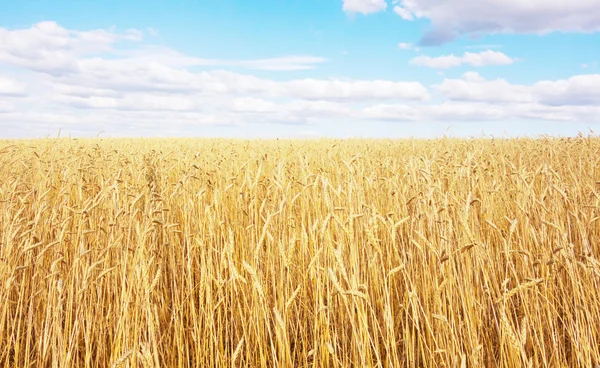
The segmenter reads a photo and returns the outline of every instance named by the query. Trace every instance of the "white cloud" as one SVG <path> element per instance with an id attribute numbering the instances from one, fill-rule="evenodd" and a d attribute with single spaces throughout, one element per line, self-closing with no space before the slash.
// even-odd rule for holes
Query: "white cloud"
<path id="1" fill-rule="evenodd" d="M 533 102 L 534 100 L 530 87 L 526 86 L 509 84 L 505 79 L 486 80 L 477 73 L 473 72 L 468 72 L 464 74 L 462 79 L 444 79 L 442 83 L 434 86 L 436 90 L 449 99 L 453 101 L 462 101 L 485 102 L 495 103 L 524 102 Z"/>
<path id="2" fill-rule="evenodd" d="M 405 121 L 418 121 L 422 116 L 422 107 L 418 106 L 411 106 L 404 104 L 379 104 L 367 107 L 361 110 L 363 117 L 367 119 L 378 120 Z"/>
<path id="3" fill-rule="evenodd" d="M 25 96 L 25 86 L 21 83 L 17 81 L 15 77 L 9 77 L 0 75 L 0 96 Z"/>
<path id="4" fill-rule="evenodd" d="M 136 49 L 119 52 L 119 55 L 132 61 L 134 60 L 139 63 L 148 63 L 157 62 L 171 66 L 188 67 L 192 66 L 215 67 L 234 67 L 252 70 L 286 71 L 314 69 L 319 64 L 327 62 L 327 58 L 303 55 L 291 55 L 279 57 L 249 60 L 233 60 L 201 58 L 189 56 L 172 49 L 162 46 L 151 45 L 153 46 L 143 46 Z"/>
<path id="5" fill-rule="evenodd" d="M 158 46 L 148 46 L 126 51 L 118 51 L 113 48 L 116 43 L 122 41 L 140 42 L 143 38 L 143 32 L 135 29 L 128 29 L 123 34 L 105 30 L 80 31 L 68 30 L 53 22 L 46 21 L 36 24 L 29 29 L 15 30 L 8 30 L 0 27 L 0 64 L 22 67 L 55 75 L 62 75 L 78 71 L 79 63 L 87 61 L 81 57 L 110 52 L 125 59 L 130 63 L 142 64 L 156 62 L 174 66 L 208 66 L 237 67 L 248 69 L 280 71 L 303 70 L 315 68 L 318 64 L 326 62 L 326 58 L 302 55 L 297 55 L 251 60 L 229 60 L 198 58 L 185 55 L 169 48 Z M 114 60 L 119 63 L 119 58 Z"/>
<path id="6" fill-rule="evenodd" d="M 403 19 L 406 20 L 410 21 L 414 20 L 414 17 L 411 11 L 405 8 L 399 6 L 395 6 L 393 9 L 394 13 L 395 13 Z"/>
<path id="7" fill-rule="evenodd" d="M 268 70 L 297 70 L 310 68 L 326 59 L 309 56 L 293 56 L 252 60 L 227 60 L 205 59 L 184 54 L 163 46 L 150 46 L 139 43 L 141 33 L 131 30 L 118 34 L 113 31 L 95 30 L 85 32 L 68 30 L 53 22 L 44 22 L 25 30 L 9 30 L 1 29 L 3 48 L 0 52 L 0 67 L 7 66 L 24 76 L 34 88 L 30 91 L 13 77 L 0 78 L 0 92 L 6 96 L 28 95 L 26 103 L 2 102 L 3 124 L 19 124 L 32 127 L 65 126 L 81 131 L 109 130 L 122 131 L 133 125 L 141 131 L 169 121 L 167 130 L 188 124 L 216 124 L 221 125 L 261 123 L 305 124 L 333 117 L 342 118 L 360 115 L 350 104 L 390 100 L 423 101 L 429 97 L 427 89 L 418 82 L 380 80 L 326 79 L 305 79 L 275 80 L 212 67 L 223 67 Z M 35 45 L 36 51 L 18 49 L 20 44 Z M 130 47 L 116 47 L 116 42 L 135 41 Z M 199 66 L 209 70 L 191 72 L 189 68 Z"/>
<path id="8" fill-rule="evenodd" d="M 422 55 L 414 58 L 409 62 L 413 65 L 416 65 L 439 69 L 457 67 L 465 64 L 479 67 L 493 65 L 508 65 L 513 64 L 515 60 L 501 52 L 489 50 L 477 53 L 466 52 L 461 56 L 455 56 L 454 54 L 436 57 L 431 57 Z"/>
<path id="9" fill-rule="evenodd" d="M 428 93 L 425 87 L 417 82 L 401 82 L 382 80 L 298 79 L 286 81 L 278 81 L 222 70 L 213 70 L 194 73 L 181 68 L 175 68 L 159 63 L 141 63 L 124 60 L 110 60 L 99 58 L 81 60 L 78 65 L 80 73 L 55 78 L 54 81 L 59 83 L 62 93 L 71 94 L 100 93 L 105 94 L 109 91 L 135 92 L 178 93 L 197 93 L 203 95 L 226 94 L 238 95 L 243 94 L 277 97 L 290 97 L 311 100 L 354 101 L 384 99 L 424 100 L 428 98 Z"/>
<path id="10" fill-rule="evenodd" d="M 352 116 L 356 118 L 374 120 L 384 120 L 402 122 L 412 122 L 425 124 L 433 122 L 490 122 L 494 121 L 506 123 L 518 121 L 530 121 L 563 122 L 567 123 L 572 122 L 599 123 L 600 106 L 551 106 L 534 103 L 516 103 L 506 106 L 485 102 L 471 102 L 447 101 L 438 104 L 430 105 L 409 106 L 401 104 L 376 105 L 365 109 L 359 114 Z M 487 128 L 483 124 L 481 128 Z"/>
<path id="11" fill-rule="evenodd" d="M 260 70 L 281 71 L 304 70 L 312 69 L 316 67 L 316 65 L 328 61 L 325 58 L 308 56 L 285 56 L 285 57 L 250 60 L 228 61 L 210 61 L 204 64 L 197 64 L 200 65 L 209 65 L 234 66 L 239 66 L 248 69 Z"/>
<path id="12" fill-rule="evenodd" d="M 595 105 L 600 104 L 600 74 L 587 74 L 583 75 L 577 75 L 565 80 L 549 81 L 541 81 L 536 83 L 533 88 L 533 92 L 539 102 L 548 105 L 554 105 L 558 106 L 565 105 Z"/>
<path id="13" fill-rule="evenodd" d="M 77 57 L 81 56 L 110 51 L 113 44 L 120 40 L 140 41 L 142 33 L 136 30 L 129 30 L 122 34 L 111 32 L 105 30 L 79 31 L 68 30 L 53 22 L 47 21 L 39 23 L 28 29 L 10 31 L 0 27 L 0 64 L 4 64 L 31 69 L 56 75 L 77 71 Z"/>
<path id="14" fill-rule="evenodd" d="M 295 80 L 285 83 L 285 86 L 291 96 L 309 100 L 346 100 L 350 101 L 392 99 L 422 100 L 426 100 L 429 96 L 425 87 L 418 82 L 397 82 L 385 80 L 326 80 L 304 79 L 302 80 Z"/>
<path id="15" fill-rule="evenodd" d="M 515 33 L 542 34 L 554 31 L 573 32 L 595 32 L 600 30 L 600 0 L 484 0 L 477 1 L 463 0 L 394 0 L 394 12 L 406 20 L 421 19 L 430 19 L 432 26 L 432 30 L 425 34 L 419 43 L 423 45 L 434 45 L 444 43 L 464 34 L 503 33 Z"/>
<path id="16" fill-rule="evenodd" d="M 15 109 L 13 105 L 13 104 L 8 101 L 6 101 L 0 100 L 0 113 L 4 114 L 5 113 L 14 111 Z"/>
<path id="17" fill-rule="evenodd" d="M 137 29 L 128 29 L 122 37 L 124 39 L 132 41 L 140 41 L 144 38 L 144 33 L 141 31 Z"/>
<path id="18" fill-rule="evenodd" d="M 414 44 L 410 43 L 400 43 L 399 42 L 398 47 L 404 50 L 411 50 L 419 52 L 420 48 L 415 46 Z"/>
<path id="19" fill-rule="evenodd" d="M 276 112 L 278 109 L 277 104 L 271 101 L 253 97 L 244 97 L 242 98 L 237 98 L 233 100 L 233 106 L 232 110 L 236 112 L 247 113 L 267 113 Z"/>
<path id="20" fill-rule="evenodd" d="M 202 100 L 191 96 L 180 96 L 138 93 L 131 93 L 123 96 L 114 97 L 110 97 L 94 95 L 86 97 L 82 97 L 65 95 L 57 96 L 54 101 L 68 106 L 80 109 L 104 109 L 115 110 L 138 111 L 202 111 Z"/>
<path id="21" fill-rule="evenodd" d="M 577 75 L 568 79 L 552 81 L 540 81 L 532 85 L 522 85 L 512 84 L 503 79 L 487 80 L 474 72 L 466 72 L 461 79 L 446 79 L 440 84 L 433 86 L 440 94 L 453 101 L 486 102 L 499 104 L 512 103 L 533 103 L 543 106 L 592 106 L 600 104 L 600 74 L 591 74 Z"/>
<path id="22" fill-rule="evenodd" d="M 223 60 L 205 59 L 181 53 L 163 46 L 149 46 L 138 40 L 142 34 L 132 31 L 118 33 L 110 30 L 75 31 L 65 29 L 50 21 L 24 30 L 10 31 L 1 29 L 0 70 L 4 73 L 0 77 L 0 132 L 4 135 L 45 135 L 63 128 L 63 132 L 92 135 L 104 130 L 109 135 L 139 136 L 144 135 L 192 134 L 205 131 L 203 126 L 212 125 L 220 132 L 236 127 L 260 124 L 314 124 L 335 122 L 370 123 L 374 121 L 430 122 L 435 121 L 512 121 L 519 119 L 574 122 L 579 121 L 593 122 L 600 121 L 600 75 L 579 75 L 565 80 L 545 81 L 530 85 L 516 85 L 502 79 L 487 80 L 478 73 L 469 72 L 457 79 L 447 78 L 430 89 L 415 81 L 306 78 L 302 79 L 270 78 L 265 71 L 260 77 L 236 69 L 290 70 L 318 64 L 322 59 L 309 56 L 294 56 L 253 60 Z M 474 66 L 489 63 L 492 57 L 485 53 L 460 56 L 460 63 Z M 20 48 L 20 41 L 37 49 Z"/>
<path id="23" fill-rule="evenodd" d="M 343 0 L 343 11 L 349 13 L 354 13 L 369 14 L 384 11 L 387 9 L 387 2 L 384 0 Z"/>
<path id="24" fill-rule="evenodd" d="M 498 120 L 510 118 L 510 111 L 507 111 L 505 107 L 487 103 L 477 104 L 458 102 L 445 102 L 427 109 L 427 120 L 444 121 L 475 121 Z"/>
<path id="25" fill-rule="evenodd" d="M 355 112 L 350 106 L 341 103 L 326 101 L 316 101 L 296 100 L 279 103 L 267 100 L 256 98 L 236 98 L 228 108 L 234 112 L 242 114 L 252 114 L 249 116 L 254 116 L 254 122 L 257 119 L 264 122 L 303 123 L 309 123 L 330 118 L 346 118 L 351 117 Z"/>

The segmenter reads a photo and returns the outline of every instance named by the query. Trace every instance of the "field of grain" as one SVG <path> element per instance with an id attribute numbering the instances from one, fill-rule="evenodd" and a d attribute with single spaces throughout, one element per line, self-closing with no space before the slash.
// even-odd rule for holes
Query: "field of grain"
<path id="1" fill-rule="evenodd" d="M 169 140 L 59 139 L 0 141 L 0 364 L 5 367 L 364 367 L 594 367 L 600 360 L 600 138 L 581 137 L 569 139 L 307 140 L 254 141 L 173 139 Z"/>

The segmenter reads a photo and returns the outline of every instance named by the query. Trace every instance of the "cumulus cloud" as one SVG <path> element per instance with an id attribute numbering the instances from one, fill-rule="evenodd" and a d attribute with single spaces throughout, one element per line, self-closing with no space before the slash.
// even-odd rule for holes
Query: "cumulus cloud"
<path id="1" fill-rule="evenodd" d="M 117 54 L 131 61 L 134 60 L 139 63 L 147 63 L 158 62 L 172 66 L 185 67 L 195 66 L 214 67 L 234 67 L 251 70 L 287 71 L 315 69 L 318 65 L 328 61 L 326 58 L 303 55 L 291 55 L 279 57 L 268 58 L 249 60 L 234 60 L 202 58 L 189 56 L 167 47 L 154 45 L 144 45 L 136 49 L 121 51 Z"/>
<path id="2" fill-rule="evenodd" d="M 530 86 L 514 85 L 503 79 L 487 80 L 482 77 L 477 73 L 473 72 L 468 72 L 463 75 L 462 79 L 444 79 L 442 83 L 434 86 L 436 90 L 449 99 L 453 101 L 467 101 L 480 102 L 501 103 L 532 102 L 534 101 Z"/>
<path id="3" fill-rule="evenodd" d="M 287 57 L 261 59 L 255 60 L 225 61 L 213 64 L 213 65 L 234 66 L 240 66 L 249 69 L 279 71 L 304 70 L 315 68 L 317 64 L 327 61 L 327 59 L 319 57 L 303 56 L 285 56 Z"/>
<path id="4" fill-rule="evenodd" d="M 533 119 L 545 121 L 600 121 L 600 74 L 578 75 L 564 80 L 544 81 L 529 85 L 518 85 L 502 79 L 489 80 L 474 72 L 465 73 L 459 78 L 446 78 L 430 88 L 416 81 L 398 80 L 363 80 L 340 78 L 325 79 L 270 77 L 262 72 L 260 77 L 240 69 L 256 69 L 278 71 L 295 70 L 318 65 L 323 59 L 309 56 L 278 57 L 252 60 L 213 60 L 185 54 L 163 46 L 144 45 L 143 33 L 132 30 L 121 32 L 113 30 L 74 31 L 65 29 L 53 22 L 45 22 L 24 30 L 3 30 L 0 39 L 0 131 L 4 135 L 45 135 L 61 128 L 76 135 L 94 135 L 102 130 L 112 135 L 134 136 L 206 133 L 202 127 L 209 125 L 223 130 L 256 124 L 313 124 L 336 121 L 368 124 L 372 121 L 428 122 L 435 121 L 508 121 L 516 119 Z M 458 57 L 461 64 L 476 66 L 490 63 L 491 54 L 479 53 Z"/>
<path id="5" fill-rule="evenodd" d="M 428 93 L 425 87 L 419 82 L 399 82 L 384 80 L 327 80 L 304 79 L 300 80 L 294 80 L 283 84 L 291 96 L 309 100 L 351 100 L 349 101 L 392 99 L 425 100 L 428 98 Z"/>
<path id="6" fill-rule="evenodd" d="M 565 105 L 593 105 L 600 104 L 600 74 L 588 74 L 584 75 L 578 75 L 567 79 L 554 81 L 541 81 L 536 83 L 533 88 L 533 92 L 537 99 L 541 103 L 548 105 L 562 106 Z"/>
<path id="7" fill-rule="evenodd" d="M 62 95 L 55 97 L 54 101 L 64 105 L 81 109 L 99 109 L 135 111 L 202 111 L 202 100 L 191 97 L 174 96 L 142 93 L 133 93 L 115 97 L 111 97 L 94 95 L 83 97 L 76 96 Z"/>
<path id="8" fill-rule="evenodd" d="M 489 50 L 477 53 L 466 52 L 461 56 L 455 56 L 454 54 L 435 57 L 426 56 L 422 55 L 414 58 L 409 62 L 413 65 L 423 66 L 431 68 L 442 69 L 456 67 L 463 65 L 469 65 L 479 67 L 493 65 L 508 65 L 513 64 L 515 60 L 501 52 Z"/>
<path id="9" fill-rule="evenodd" d="M 532 85 L 523 85 L 513 84 L 503 79 L 487 80 L 475 72 L 467 72 L 459 79 L 444 79 L 442 83 L 434 85 L 434 89 L 452 101 L 486 102 L 493 103 L 533 103 L 543 106 L 592 106 L 600 104 L 600 74 L 591 74 L 577 75 L 567 79 L 552 81 L 540 81 Z"/>
<path id="10" fill-rule="evenodd" d="M 0 96 L 25 96 L 25 86 L 21 83 L 16 80 L 16 78 L 12 77 L 4 76 L 0 75 Z"/>
<path id="11" fill-rule="evenodd" d="M 507 111 L 505 107 L 487 103 L 481 104 L 475 104 L 460 102 L 445 102 L 438 105 L 434 106 L 427 110 L 427 115 L 428 119 L 438 121 L 481 121 L 506 119 L 510 117 L 511 112 Z"/>
<path id="12" fill-rule="evenodd" d="M 362 109 L 361 111 L 362 117 L 367 119 L 378 120 L 403 121 L 416 121 L 422 118 L 422 112 L 423 108 L 420 106 L 412 106 L 404 104 L 377 104 Z"/>
<path id="13" fill-rule="evenodd" d="M 595 32 L 600 30 L 600 0 L 532 0 L 528 1 L 516 0 L 482 0 L 478 1 L 458 0 L 439 1 L 435 0 L 395 0 L 393 11 L 405 20 L 422 19 L 430 19 L 433 28 L 421 38 L 420 45 L 424 46 L 437 45 L 447 42 L 461 35 L 475 34 L 508 33 L 544 34 L 555 31 L 570 32 Z"/>
<path id="14" fill-rule="evenodd" d="M 236 98 L 229 107 L 230 111 L 244 115 L 249 115 L 262 122 L 294 123 L 299 124 L 313 123 L 324 119 L 337 118 L 346 118 L 351 117 L 356 112 L 349 106 L 342 103 L 326 101 L 315 101 L 297 100 L 282 102 L 277 102 L 256 98 Z"/>
<path id="15" fill-rule="evenodd" d="M 596 105 L 580 106 L 550 106 L 537 103 L 516 103 L 506 106 L 485 102 L 475 102 L 446 101 L 441 103 L 432 105 L 409 106 L 402 104 L 375 105 L 364 109 L 353 117 L 362 119 L 420 123 L 443 122 L 502 122 L 529 121 L 533 120 L 551 122 L 583 122 L 588 123 L 599 122 L 600 107 Z"/>
<path id="16" fill-rule="evenodd" d="M 80 71 L 81 63 L 93 63 L 95 59 L 87 60 L 92 56 L 110 52 L 114 54 L 113 62 L 118 63 L 125 58 L 129 64 L 146 64 L 156 62 L 173 66 L 207 66 L 238 67 L 246 69 L 280 71 L 303 70 L 311 69 L 328 60 L 324 58 L 302 55 L 297 55 L 251 60 L 226 60 L 201 58 L 189 56 L 168 48 L 159 46 L 147 46 L 125 51 L 118 51 L 113 47 L 117 42 L 124 41 L 138 42 L 143 40 L 144 33 L 140 30 L 130 29 L 122 33 L 105 30 L 78 31 L 66 29 L 54 22 L 47 21 L 36 24 L 29 29 L 11 30 L 0 27 L 0 63 L 29 69 L 54 75 L 63 75 Z"/>
<path id="17" fill-rule="evenodd" d="M 414 20 L 414 17 L 411 11 L 403 7 L 397 6 L 396 5 L 393 9 L 394 13 L 395 13 L 403 19 L 409 21 Z"/>
<path id="18" fill-rule="evenodd" d="M 358 101 L 386 99 L 426 100 L 428 96 L 427 89 L 420 83 L 414 82 L 378 80 L 306 79 L 294 79 L 287 81 L 280 81 L 224 70 L 213 70 L 194 73 L 187 70 L 156 63 L 145 64 L 129 63 L 125 61 L 98 59 L 80 61 L 80 74 L 58 77 L 54 80 L 60 83 L 58 87 L 63 94 L 75 93 L 80 96 L 86 93 L 95 94 L 99 92 L 106 95 L 109 91 L 138 92 L 174 93 L 185 94 L 195 93 L 203 95 L 225 94 L 236 95 L 256 95 L 276 97 L 291 97 L 309 100 Z"/>
<path id="19" fill-rule="evenodd" d="M 331 117 L 359 116 L 350 104 L 383 101 L 423 101 L 429 98 L 428 90 L 420 83 L 408 81 L 338 79 L 270 79 L 224 68 L 280 71 L 309 69 L 326 60 L 322 58 L 309 56 L 289 56 L 250 60 L 221 60 L 201 58 L 185 54 L 163 46 L 146 45 L 141 42 L 144 34 L 133 29 L 120 33 L 113 30 L 76 31 L 66 29 L 53 22 L 43 22 L 23 30 L 1 30 L 0 68 L 7 66 L 26 77 L 23 83 L 14 77 L 0 77 L 0 95 L 12 98 L 30 96 L 28 101 L 20 103 L 2 101 L 3 124 L 19 122 L 22 126 L 35 126 L 35 120 L 41 126 L 68 126 L 72 128 L 95 130 L 105 124 L 104 130 L 123 130 L 129 124 L 143 130 L 160 122 L 169 121 L 168 129 L 190 123 L 223 125 L 255 123 L 283 123 L 287 124 L 308 123 Z M 129 47 L 116 46 L 120 42 L 130 42 Z M 69 122 L 86 121 L 80 126 Z M 199 67 L 204 70 L 192 71 L 191 67 Z"/>
<path id="20" fill-rule="evenodd" d="M 14 107 L 13 104 L 7 101 L 4 101 L 0 100 L 0 113 L 3 114 L 5 113 L 14 111 Z"/>
<path id="21" fill-rule="evenodd" d="M 28 29 L 12 30 L 5 29 L 0 27 L 0 63 L 58 75 L 76 71 L 78 67 L 76 57 L 110 51 L 113 44 L 121 40 L 137 41 L 141 40 L 143 33 L 137 30 L 128 30 L 124 34 L 102 30 L 82 31 L 68 30 L 60 26 L 56 22 L 47 21 L 39 23 Z"/>
<path id="22" fill-rule="evenodd" d="M 354 13 L 369 14 L 384 11 L 387 9 L 387 2 L 384 0 L 343 0 L 343 11 L 349 13 Z"/>

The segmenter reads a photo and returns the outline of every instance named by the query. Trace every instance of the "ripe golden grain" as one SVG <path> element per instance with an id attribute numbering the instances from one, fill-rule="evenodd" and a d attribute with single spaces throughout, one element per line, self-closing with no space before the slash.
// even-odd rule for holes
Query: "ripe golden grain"
<path id="1" fill-rule="evenodd" d="M 500 139 L 255 141 L 174 139 L 123 140 L 119 139 L 0 141 L 0 367 L 301 367 L 489 367 L 592 367 L 600 363 L 600 255 L 600 138 L 580 137 L 567 139 Z"/>

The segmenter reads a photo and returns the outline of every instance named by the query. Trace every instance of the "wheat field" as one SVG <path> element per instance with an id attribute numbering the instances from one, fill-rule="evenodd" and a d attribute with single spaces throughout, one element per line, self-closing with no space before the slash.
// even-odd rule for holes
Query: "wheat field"
<path id="1" fill-rule="evenodd" d="M 0 363 L 8 367 L 596 367 L 600 359 L 600 138 L 581 136 L 577 138 L 501 139 L 367 140 L 42 139 L 0 141 Z"/>

